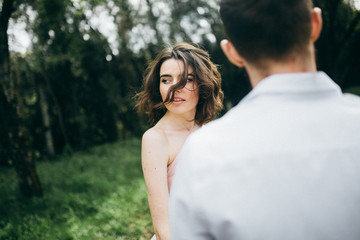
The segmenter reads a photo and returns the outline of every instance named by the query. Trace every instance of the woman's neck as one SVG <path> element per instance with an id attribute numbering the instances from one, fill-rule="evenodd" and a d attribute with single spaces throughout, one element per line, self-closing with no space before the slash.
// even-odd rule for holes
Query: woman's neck
<path id="1" fill-rule="evenodd" d="M 185 130 L 189 131 L 194 127 L 195 123 L 194 119 L 195 117 L 195 115 L 193 113 L 190 117 L 190 115 L 177 115 L 170 112 L 168 112 L 163 116 L 162 120 L 167 123 L 166 124 L 167 126 L 172 128 L 174 130 Z"/>

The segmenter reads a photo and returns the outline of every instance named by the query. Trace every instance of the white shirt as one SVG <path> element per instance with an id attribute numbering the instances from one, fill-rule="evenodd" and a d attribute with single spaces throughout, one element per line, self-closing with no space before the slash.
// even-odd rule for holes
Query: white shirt
<path id="1" fill-rule="evenodd" d="M 210 123 L 190 136 L 179 155 L 179 162 L 170 195 L 169 209 L 172 239 L 176 240 L 219 239 L 224 240 L 228 239 L 305 240 L 323 239 L 330 240 L 337 239 L 356 240 L 360 239 L 360 97 L 348 94 L 342 94 L 340 89 L 324 72 L 316 73 L 286 74 L 273 75 L 263 80 L 236 106 L 223 117 Z"/>

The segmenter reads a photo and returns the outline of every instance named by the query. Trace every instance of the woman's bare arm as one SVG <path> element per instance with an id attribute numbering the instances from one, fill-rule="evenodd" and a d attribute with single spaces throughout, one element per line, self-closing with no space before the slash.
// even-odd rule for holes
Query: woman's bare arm
<path id="1" fill-rule="evenodd" d="M 146 185 L 148 194 L 148 198 L 150 209 L 154 230 L 158 240 L 166 240 L 171 239 L 168 212 L 168 197 L 169 199 L 167 180 L 167 164 L 169 157 L 169 145 L 166 136 L 161 130 L 155 129 L 150 129 L 144 133 L 142 140 L 142 167 Z"/>

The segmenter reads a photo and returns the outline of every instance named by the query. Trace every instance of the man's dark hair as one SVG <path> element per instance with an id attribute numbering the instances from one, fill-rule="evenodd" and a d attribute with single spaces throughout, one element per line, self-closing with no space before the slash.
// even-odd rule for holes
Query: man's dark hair
<path id="1" fill-rule="evenodd" d="M 264 60 L 272 60 L 281 61 L 286 60 L 290 53 L 305 54 L 308 52 L 308 45 L 310 40 L 311 30 L 311 18 L 312 0 L 221 0 L 220 7 L 220 13 L 225 29 L 227 36 L 241 56 L 253 64 L 261 63 Z"/>

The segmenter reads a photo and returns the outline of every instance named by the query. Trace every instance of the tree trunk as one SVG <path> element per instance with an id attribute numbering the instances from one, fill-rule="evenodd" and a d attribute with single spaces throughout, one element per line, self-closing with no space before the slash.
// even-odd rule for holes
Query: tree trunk
<path id="1" fill-rule="evenodd" d="M 44 87 L 42 84 L 37 84 L 38 91 L 39 95 L 39 102 L 41 110 L 43 122 L 44 130 L 45 128 L 45 135 L 46 147 L 48 155 L 52 157 L 53 156 L 55 155 L 52 133 L 51 131 L 50 118 L 48 110 L 48 103 L 45 92 Z"/>
<path id="2" fill-rule="evenodd" d="M 0 13 L 0 80 L 5 83 L 4 79 L 5 80 L 6 76 L 9 76 L 10 69 L 9 62 L 8 37 L 7 32 L 9 20 L 12 13 L 14 11 L 13 6 L 14 0 L 4 0 L 2 8 L 2 10 Z"/>
<path id="3" fill-rule="evenodd" d="M 20 190 L 23 195 L 27 197 L 38 196 L 42 196 L 42 191 L 39 179 L 36 171 L 35 164 L 33 160 L 29 142 L 29 136 L 26 130 L 22 125 L 20 120 L 17 114 L 16 109 L 13 104 L 8 101 L 5 96 L 4 91 L 0 91 L 0 101 L 2 104 L 0 112 L 6 113 L 2 119 L 2 128 L 6 129 L 8 136 L 5 137 L 9 139 L 9 144 L 10 150 L 8 150 L 8 156 L 12 162 L 15 168 L 17 174 Z M 0 84 L 2 90 L 3 86 Z"/>
<path id="4" fill-rule="evenodd" d="M 7 123 L 7 118 L 4 117 L 7 116 L 6 106 L 8 106 L 8 104 L 7 100 L 2 91 L 2 89 L 0 89 L 0 137 L 0 165 L 10 167 L 11 165 L 11 146 L 8 132 Z"/>
<path id="5" fill-rule="evenodd" d="M 46 83 L 47 91 L 50 95 L 58 111 L 58 118 L 61 131 L 64 138 L 65 143 L 71 155 L 73 152 L 71 144 L 66 130 L 61 108 L 59 103 L 58 102 L 57 97 L 56 97 L 52 88 L 50 80 L 47 76 L 43 71 L 41 71 L 41 75 L 45 81 Z M 45 69 L 45 64 L 42 60 L 41 65 L 42 63 L 42 68 Z"/>
<path id="6" fill-rule="evenodd" d="M 43 194 L 39 179 L 38 177 L 32 152 L 29 146 L 29 136 L 27 130 L 22 126 L 18 123 L 19 119 L 15 112 L 13 107 L 8 113 L 10 124 L 9 132 L 11 143 L 11 150 L 13 163 L 17 174 L 20 190 L 22 194 L 26 197 L 32 197 L 34 196 L 41 197 Z"/>
<path id="7" fill-rule="evenodd" d="M 7 113 L 1 116 L 3 124 L 1 127 L 7 131 L 8 135 L 10 149 L 9 154 L 17 173 L 20 189 L 22 194 L 27 197 L 38 196 L 42 196 L 42 191 L 39 179 L 36 171 L 35 164 L 33 160 L 29 142 L 29 137 L 25 127 L 23 127 L 16 108 L 16 97 L 10 97 L 11 94 L 7 94 L 9 89 L 8 86 L 11 81 L 10 66 L 10 58 L 8 46 L 8 39 L 7 32 L 9 20 L 14 9 L 14 0 L 4 0 L 1 13 L 0 14 L 0 93 L 1 113 Z"/>

